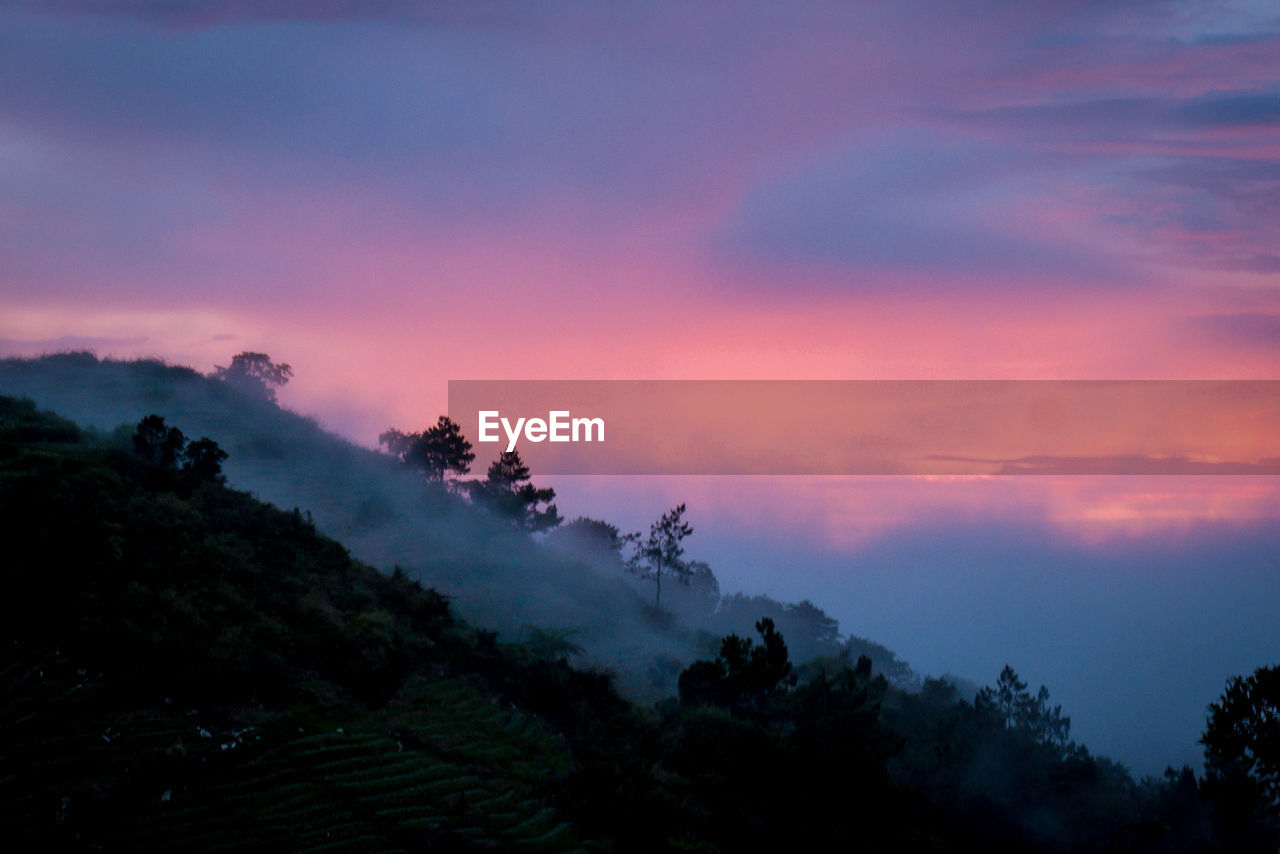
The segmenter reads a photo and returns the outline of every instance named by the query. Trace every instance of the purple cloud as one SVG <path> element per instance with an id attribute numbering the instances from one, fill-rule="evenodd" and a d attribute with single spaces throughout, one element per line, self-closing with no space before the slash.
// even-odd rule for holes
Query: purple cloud
<path id="1" fill-rule="evenodd" d="M 1280 314 L 1256 313 L 1238 313 L 1208 315 L 1189 319 L 1186 324 L 1194 334 L 1218 344 L 1225 344 L 1246 347 L 1260 347 L 1273 350 L 1280 349 Z"/>
<path id="2" fill-rule="evenodd" d="M 1271 272 L 1271 218 L 1247 223 L 1234 207 L 1265 194 L 1262 170 L 1276 163 L 1277 73 L 1264 57 L 1277 40 L 1263 24 L 1202 12 L 1189 17 L 1167 2 L 1014 4 L 989 0 L 942 9 L 932 3 L 809 5 L 778 13 L 774 4 L 543 3 L 513 11 L 508 4 L 434 4 L 220 0 L 191 4 L 129 0 L 86 0 L 70 4 L 0 3 L 0 128 L 39 147 L 54 168 L 0 183 L 0 212 L 19 225 L 0 235 L 0 261 L 27 277 L 91 275 L 119 252 L 120 281 L 149 263 L 174 280 L 236 279 L 237 269 L 188 256 L 190 237 L 254 214 L 264 200 L 300 196 L 305 209 L 329 208 L 352 239 L 394 233 L 408 240 L 459 226 L 535 234 L 557 227 L 589 241 L 651 239 L 651 252 L 698 253 L 728 277 L 758 263 L 827 267 L 847 281 L 864 273 L 903 272 L 937 289 L 1033 283 L 1039 287 L 1144 286 L 1152 277 L 1133 259 L 1155 243 L 1177 261 L 1224 270 Z M 1213 157 L 1239 163 L 1240 176 L 1217 164 L 1212 186 L 1189 181 Z M 1184 240 L 1196 228 L 1223 235 L 1215 244 Z M 65 223 L 75 227 L 75 251 L 66 251 Z M 1134 245 L 1098 238 L 1111 228 Z"/>
<path id="3" fill-rule="evenodd" d="M 1114 278 L 1120 262 L 1066 234 L 1032 233 L 1020 220 L 1019 209 L 1038 204 L 1047 182 L 1070 180 L 1076 165 L 1073 158 L 1037 155 L 1014 146 L 951 138 L 934 132 L 901 133 L 880 144 L 859 146 L 800 165 L 778 180 L 752 189 L 734 213 L 721 236 L 721 249 L 742 263 L 766 262 L 845 267 L 850 269 L 986 276 L 992 287 L 1023 287 L 1028 280 L 1069 279 L 1081 284 Z M 939 276 L 938 287 L 947 287 L 946 278 Z"/>

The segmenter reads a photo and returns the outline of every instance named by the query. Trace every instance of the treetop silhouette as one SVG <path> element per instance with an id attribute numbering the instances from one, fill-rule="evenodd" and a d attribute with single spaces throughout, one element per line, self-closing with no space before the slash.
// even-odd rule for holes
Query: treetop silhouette
<path id="1" fill-rule="evenodd" d="M 243 352 L 234 356 L 228 366 L 215 368 L 214 376 L 247 393 L 275 403 L 277 387 L 283 387 L 293 375 L 289 363 L 273 363 L 267 354 L 254 352 Z"/>
<path id="2" fill-rule="evenodd" d="M 443 482 L 448 472 L 460 477 L 468 472 L 475 457 L 471 444 L 462 433 L 460 426 L 445 415 L 440 415 L 436 424 L 421 432 L 415 433 L 404 433 L 394 428 L 389 429 L 379 436 L 379 442 L 394 456 L 421 473 L 429 482 Z"/>

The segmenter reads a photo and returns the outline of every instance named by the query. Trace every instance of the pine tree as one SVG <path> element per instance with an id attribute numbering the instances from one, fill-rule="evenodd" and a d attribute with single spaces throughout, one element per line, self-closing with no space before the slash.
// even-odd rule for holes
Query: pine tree
<path id="1" fill-rule="evenodd" d="M 444 481 L 446 474 L 452 472 L 456 477 L 468 473 L 475 457 L 471 444 L 462 433 L 459 424 L 442 414 L 435 425 L 420 433 L 404 433 L 391 427 L 378 438 L 380 442 L 393 455 L 409 466 L 421 472 L 428 481 L 439 483 Z"/>
<path id="2" fill-rule="evenodd" d="M 531 473 L 520 457 L 518 451 L 504 452 L 490 465 L 485 480 L 472 483 L 472 496 L 495 514 L 512 519 L 523 530 L 535 532 L 558 526 L 562 520 L 553 501 L 555 494 L 553 489 L 535 487 L 531 482 Z"/>
<path id="3" fill-rule="evenodd" d="M 651 526 L 647 541 L 636 544 L 636 550 L 628 567 L 641 577 L 655 580 L 655 608 L 660 608 L 662 578 L 667 575 L 673 576 L 679 581 L 687 584 L 694 573 L 692 567 L 682 559 L 684 552 L 682 541 L 693 533 L 693 529 L 684 519 L 686 505 L 681 503 L 663 516 Z"/>

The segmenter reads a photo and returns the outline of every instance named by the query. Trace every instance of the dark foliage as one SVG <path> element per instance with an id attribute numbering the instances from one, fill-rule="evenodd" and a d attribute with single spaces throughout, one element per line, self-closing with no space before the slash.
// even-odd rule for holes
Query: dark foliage
<path id="1" fill-rule="evenodd" d="M 251 396 L 274 402 L 276 398 L 276 389 L 287 384 L 292 375 L 291 366 L 285 363 L 274 363 L 266 353 L 243 352 L 234 356 L 228 366 L 215 368 L 214 376 L 231 386 Z"/>
<path id="2" fill-rule="evenodd" d="M 804 660 L 819 656 L 837 656 L 842 652 L 838 622 L 808 600 L 795 604 L 785 604 L 764 595 L 749 596 L 738 592 L 721 599 L 714 615 L 709 621 L 713 629 L 720 634 L 748 632 L 757 620 L 767 616 L 788 640 L 788 644 L 797 660 Z"/>
<path id="3" fill-rule="evenodd" d="M 1275 851 L 1280 843 L 1280 667 L 1259 667 L 1251 675 L 1231 677 L 1220 699 L 1209 706 L 1209 716 L 1202 740 L 1205 750 L 1206 796 L 1213 805 L 1214 818 L 1222 835 L 1239 851 Z"/>
<path id="4" fill-rule="evenodd" d="M 553 528 L 560 524 L 561 518 L 553 501 L 556 494 L 552 488 L 536 488 L 531 481 L 531 472 L 521 459 L 517 451 L 502 452 L 490 466 L 484 480 L 470 482 L 472 499 L 496 515 L 512 520 L 522 530 L 536 532 Z"/>
<path id="5" fill-rule="evenodd" d="M 724 637 L 717 660 L 696 662 L 681 675 L 678 685 L 681 701 L 690 705 L 708 704 L 726 708 L 741 716 L 749 716 L 759 720 L 769 720 L 777 703 L 796 682 L 785 642 L 768 617 L 755 624 L 762 641 L 758 644 L 751 639 L 732 635 Z"/>
<path id="6" fill-rule="evenodd" d="M 20 445 L 37 445 L 45 443 L 61 444 L 78 442 L 81 438 L 81 431 L 77 425 L 52 413 L 39 411 L 32 400 L 0 397 L 0 442 L 6 451 L 14 451 Z"/>
<path id="7" fill-rule="evenodd" d="M 756 619 L 759 640 L 724 636 L 714 659 L 695 662 L 679 675 L 680 698 L 642 709 L 619 696 L 607 671 L 569 665 L 579 653 L 567 630 L 529 628 L 523 646 L 455 620 L 445 599 L 396 570 L 388 575 L 354 561 L 340 544 L 317 533 L 306 512 L 280 510 L 225 487 L 217 471 L 226 455 L 209 439 L 192 442 L 154 415 L 116 441 L 98 439 L 24 401 L 0 398 L 0 532 L 6 544 L 6 595 L 0 599 L 0 831 L 19 848 L 208 849 L 229 843 L 260 850 L 302 850 L 338 844 L 365 850 L 822 850 L 1145 851 L 1248 850 L 1270 825 L 1229 825 L 1227 806 L 1265 803 L 1275 765 L 1270 737 L 1274 705 L 1270 672 L 1229 684 L 1206 733 L 1210 778 L 1202 787 L 1188 769 L 1137 785 L 1122 768 L 1070 742 L 1068 718 L 1009 668 L 971 703 L 946 682 L 926 679 L 917 693 L 897 690 L 861 656 L 851 666 L 848 647 L 794 669 L 781 628 L 763 614 Z M 830 640 L 823 614 L 811 605 L 790 614 L 816 643 Z M 1248 778 L 1252 802 L 1226 785 Z"/>
<path id="8" fill-rule="evenodd" d="M 179 472 L 189 480 L 221 481 L 221 465 L 229 456 L 214 441 L 206 437 L 189 442 L 179 428 L 166 426 L 164 418 L 154 414 L 146 417 L 139 422 L 132 436 L 133 451 L 151 471 L 153 477 L 157 475 L 171 475 Z"/>
<path id="9" fill-rule="evenodd" d="M 0 529 L 7 546 L 0 620 L 0 829 L 17 850 L 66 846 L 130 850 L 216 847 L 229 841 L 257 850 L 300 850 L 341 841 L 358 848 L 575 848 L 578 836 L 553 805 L 554 781 L 570 767 L 562 741 L 498 692 L 544 676 L 539 659 L 452 619 L 446 600 L 397 571 L 389 576 L 353 561 L 342 546 L 316 533 L 307 513 L 279 511 L 204 475 L 223 455 L 214 442 L 183 444 L 161 418 L 145 418 L 138 449 L 91 441 L 24 402 L 0 397 L 5 439 L 0 445 Z M 482 814 L 467 799 L 511 803 Z M 350 782 L 332 782 L 343 767 L 359 771 Z M 363 803 L 392 805 L 383 814 Z"/>
<path id="10" fill-rule="evenodd" d="M 133 437 L 133 447 L 138 456 L 150 466 L 159 470 L 172 470 L 176 468 L 186 446 L 186 439 L 182 431 L 175 427 L 168 427 L 161 416 L 152 414 L 146 417 L 138 424 Z"/>
<path id="11" fill-rule="evenodd" d="M 221 476 L 221 465 L 229 456 L 214 441 L 206 437 L 188 443 L 184 453 L 184 469 L 199 479 L 210 481 L 218 480 Z"/>
<path id="12" fill-rule="evenodd" d="M 436 424 L 419 433 L 404 433 L 394 428 L 389 429 L 379 436 L 379 442 L 394 456 L 410 467 L 420 472 L 427 481 L 439 483 L 451 472 L 456 476 L 467 474 L 475 457 L 471 444 L 462 433 L 460 426 L 442 414 Z"/>

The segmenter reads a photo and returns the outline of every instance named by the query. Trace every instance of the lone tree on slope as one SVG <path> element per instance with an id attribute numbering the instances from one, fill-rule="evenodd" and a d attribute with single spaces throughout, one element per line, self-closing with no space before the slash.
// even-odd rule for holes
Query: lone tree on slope
<path id="1" fill-rule="evenodd" d="M 655 608 L 660 608 L 661 587 L 663 575 L 673 575 L 679 582 L 688 584 L 694 569 L 682 559 L 684 551 L 682 541 L 693 533 L 693 529 L 684 519 L 686 505 L 681 503 L 663 516 L 651 526 L 647 540 L 642 543 L 637 542 L 635 552 L 628 567 L 642 578 L 655 580 Z"/>
<path id="2" fill-rule="evenodd" d="M 215 368 L 214 376 L 249 394 L 271 402 L 276 401 L 276 388 L 284 386 L 292 376 L 292 368 L 286 363 L 273 363 L 266 353 L 243 352 L 233 357 L 229 366 Z"/>
<path id="3" fill-rule="evenodd" d="M 531 473 L 516 451 L 502 453 L 490 466 L 484 480 L 470 482 L 473 498 L 496 514 L 509 518 L 525 531 L 534 532 L 556 527 L 562 520 L 554 503 L 555 491 L 550 488 L 537 488 L 531 482 Z"/>
<path id="4" fill-rule="evenodd" d="M 475 456 L 470 442 L 464 437 L 458 424 L 442 414 L 435 425 L 420 433 L 404 433 L 394 428 L 389 429 L 379 437 L 379 442 L 393 455 L 409 466 L 421 472 L 428 481 L 438 483 L 443 482 L 447 473 L 451 472 L 458 476 L 468 473 Z"/>

